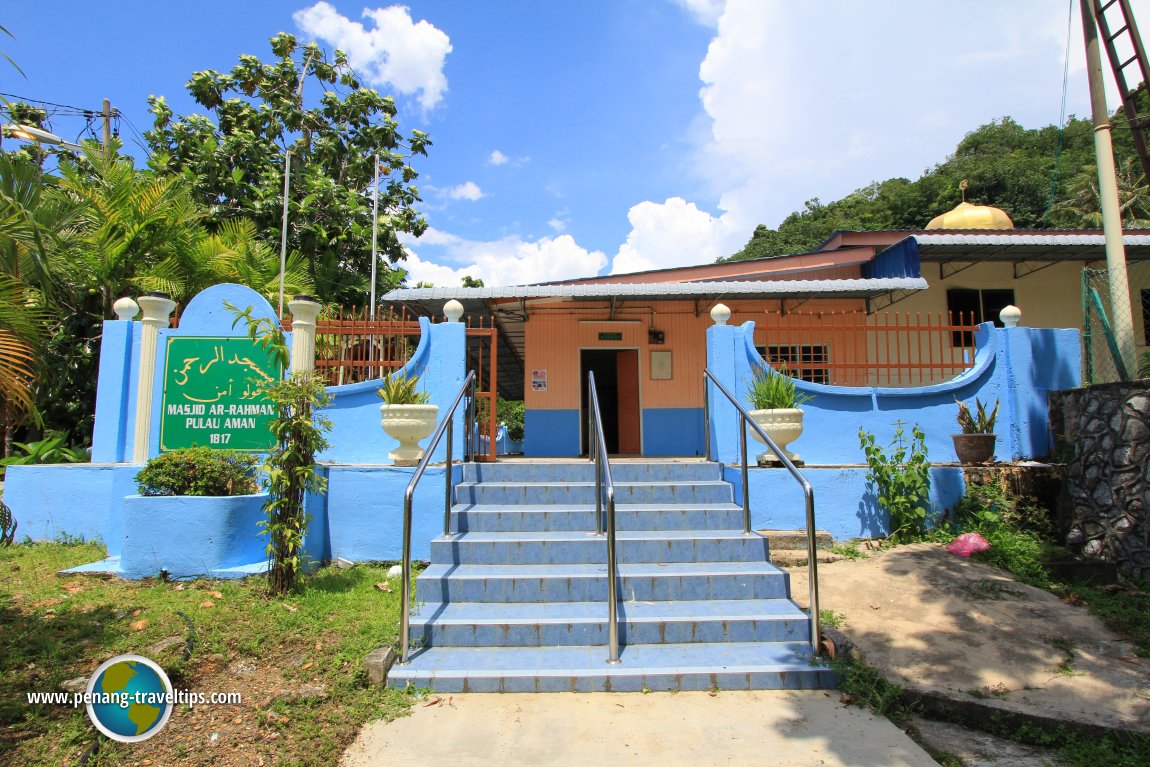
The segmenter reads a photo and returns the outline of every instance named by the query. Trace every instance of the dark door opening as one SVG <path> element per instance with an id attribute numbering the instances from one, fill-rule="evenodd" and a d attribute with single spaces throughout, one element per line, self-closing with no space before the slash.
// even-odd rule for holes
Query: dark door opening
<path id="1" fill-rule="evenodd" d="M 580 369 L 582 398 L 581 408 L 582 426 L 581 452 L 587 455 L 589 434 L 587 430 L 589 401 L 588 372 L 594 372 L 603 428 L 603 437 L 609 454 L 637 455 L 641 452 L 638 353 L 635 349 L 593 349 L 581 351 Z"/>

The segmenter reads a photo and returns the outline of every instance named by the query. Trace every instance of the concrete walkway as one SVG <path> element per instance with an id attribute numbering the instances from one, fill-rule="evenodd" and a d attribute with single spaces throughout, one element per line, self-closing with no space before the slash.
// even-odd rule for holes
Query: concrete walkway
<path id="1" fill-rule="evenodd" d="M 984 564 L 950 555 L 942 545 L 923 543 L 874 552 L 865 558 L 819 566 L 821 608 L 836 613 L 842 622 L 841 632 L 860 650 L 867 663 L 909 691 L 926 696 L 971 719 L 988 722 L 1005 715 L 1022 716 L 1036 724 L 1060 722 L 1095 736 L 1107 731 L 1150 733 L 1150 668 L 1131 646 L 1081 606 L 1069 604 L 1051 593 L 1017 582 L 1007 573 Z M 801 606 L 807 605 L 806 567 L 790 569 L 792 595 Z"/>
<path id="2" fill-rule="evenodd" d="M 933 767 L 935 760 L 887 720 L 839 702 L 840 693 L 835 691 L 725 692 L 562 694 L 434 695 L 416 704 L 412 716 L 388 723 L 369 723 L 341 761 L 342 767 L 392 767 L 397 764 L 496 765 L 500 767 L 586 764 L 595 767 L 643 765 L 708 767 L 714 765 L 850 765 L 856 767 Z"/>

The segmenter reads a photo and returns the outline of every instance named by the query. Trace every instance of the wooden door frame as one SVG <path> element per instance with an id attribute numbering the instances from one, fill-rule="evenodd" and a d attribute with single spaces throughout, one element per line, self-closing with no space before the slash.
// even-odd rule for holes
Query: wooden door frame
<path id="1" fill-rule="evenodd" d="M 583 410 L 582 403 L 584 372 L 582 364 L 582 351 L 636 351 L 639 401 L 639 430 L 640 456 L 645 455 L 645 444 L 643 430 L 643 401 L 644 397 L 643 374 L 644 369 L 642 352 L 644 347 L 636 346 L 580 346 L 577 350 L 579 357 L 579 376 L 580 406 L 578 410 L 580 423 L 578 444 L 581 449 L 587 442 L 586 420 Z M 582 450 L 578 455 L 582 456 Z"/>

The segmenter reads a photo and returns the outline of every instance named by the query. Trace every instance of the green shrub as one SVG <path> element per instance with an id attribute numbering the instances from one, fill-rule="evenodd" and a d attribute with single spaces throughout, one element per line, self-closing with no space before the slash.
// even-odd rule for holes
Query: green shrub
<path id="1" fill-rule="evenodd" d="M 1053 527 L 1048 515 L 1024 502 L 1012 497 L 998 481 L 993 480 L 980 485 L 971 485 L 953 510 L 954 520 L 961 530 L 981 534 L 991 546 L 987 551 L 974 553 L 975 558 L 1010 572 L 1023 581 L 1033 585 L 1044 586 L 1049 585 L 1049 575 L 1043 563 L 1049 546 L 1045 539 L 1053 535 Z"/>
<path id="2" fill-rule="evenodd" d="M 889 538 L 896 543 L 906 543 L 921 540 L 926 534 L 929 508 L 930 479 L 924 433 L 916 423 L 912 428 L 912 441 L 907 445 L 901 420 L 895 422 L 896 430 L 890 446 L 890 454 L 877 444 L 873 435 L 860 428 L 859 439 L 869 467 L 866 478 L 874 487 L 878 505 L 889 513 L 891 530 Z"/>
<path id="3" fill-rule="evenodd" d="M 957 421 L 961 428 L 963 434 L 989 434 L 994 432 L 994 428 L 999 410 L 1000 402 L 996 399 L 992 410 L 988 415 L 985 405 L 976 398 L 976 404 L 977 416 L 972 415 L 967 405 L 956 399 L 958 406 Z"/>
<path id="4" fill-rule="evenodd" d="M 409 377 L 392 373 L 388 373 L 383 380 L 382 386 L 377 390 L 377 394 L 385 403 L 394 405 L 427 404 L 430 398 L 430 393 L 426 391 L 416 391 L 419 379 L 418 375 Z"/>
<path id="5" fill-rule="evenodd" d="M 66 463 L 81 463 L 89 460 L 89 449 L 65 445 L 68 435 L 57 431 L 50 431 L 41 440 L 25 443 L 12 441 L 13 454 L 0 460 L 0 478 L 3 478 L 7 466 Z"/>
<path id="6" fill-rule="evenodd" d="M 506 425 L 509 439 L 513 441 L 522 441 L 524 437 L 524 402 L 520 400 L 509 400 L 497 397 L 496 416 L 498 422 Z M 475 418 L 481 429 L 487 423 L 488 413 L 488 401 L 485 397 L 476 399 Z"/>
<path id="7" fill-rule="evenodd" d="M 787 409 L 796 408 L 814 398 L 810 395 L 799 393 L 794 379 L 790 377 L 784 364 L 778 372 L 765 365 L 759 365 L 755 369 L 748 393 L 748 399 L 755 410 L 774 409 Z"/>
<path id="8" fill-rule="evenodd" d="M 213 451 L 205 446 L 170 451 L 150 460 L 136 476 L 139 494 L 146 496 L 232 496 L 258 493 L 259 487 L 252 474 L 257 458 L 247 453 Z"/>

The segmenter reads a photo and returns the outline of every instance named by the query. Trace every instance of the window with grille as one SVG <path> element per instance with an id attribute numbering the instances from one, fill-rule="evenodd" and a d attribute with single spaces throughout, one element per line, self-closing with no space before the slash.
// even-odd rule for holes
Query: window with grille
<path id="1" fill-rule="evenodd" d="M 763 347 L 757 347 L 758 351 L 774 368 L 778 369 L 785 365 L 789 375 L 808 382 L 830 384 L 830 373 L 828 368 L 821 366 L 829 363 L 829 353 L 827 345 L 770 345 Z"/>
<path id="2" fill-rule="evenodd" d="M 997 327 L 1003 327 L 998 314 L 1007 306 L 1014 304 L 1014 289 L 976 289 L 952 288 L 947 290 L 947 306 L 951 322 L 959 325 L 976 324 L 992 320 Z M 968 347 L 973 345 L 973 333 L 955 330 L 952 334 L 952 345 Z"/>

